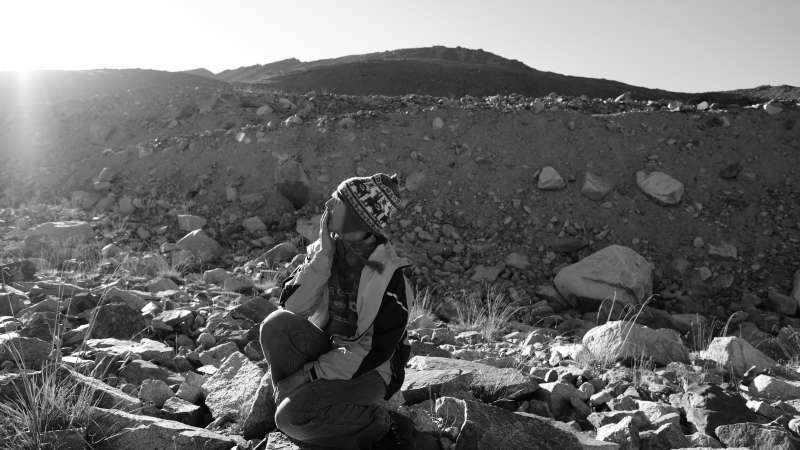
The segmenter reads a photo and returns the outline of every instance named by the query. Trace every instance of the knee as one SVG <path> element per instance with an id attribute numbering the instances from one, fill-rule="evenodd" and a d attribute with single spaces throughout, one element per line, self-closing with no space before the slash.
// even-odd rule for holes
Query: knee
<path id="1" fill-rule="evenodd" d="M 294 318 L 294 313 L 283 309 L 279 309 L 269 314 L 262 322 L 260 326 L 260 343 L 265 354 L 267 353 L 267 346 L 275 340 L 286 336 L 289 327 Z"/>
<path id="2" fill-rule="evenodd" d="M 311 411 L 300 402 L 294 400 L 288 401 L 284 401 L 277 410 L 275 416 L 275 422 L 276 428 L 293 439 L 303 440 L 309 437 L 309 432 L 315 428 L 311 415 Z"/>

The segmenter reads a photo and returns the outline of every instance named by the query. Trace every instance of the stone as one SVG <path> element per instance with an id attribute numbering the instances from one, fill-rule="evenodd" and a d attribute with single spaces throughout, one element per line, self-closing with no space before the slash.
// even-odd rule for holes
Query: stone
<path id="1" fill-rule="evenodd" d="M 245 291 L 250 289 L 254 287 L 254 282 L 248 276 L 244 275 L 233 275 L 223 280 L 223 287 L 226 291 L 235 292 Z"/>
<path id="2" fill-rule="evenodd" d="M 679 410 L 675 407 L 665 403 L 642 400 L 637 400 L 637 409 L 643 412 L 654 427 L 658 426 L 659 421 L 667 417 L 666 421 L 671 421 L 675 419 L 673 415 L 677 413 L 679 419 Z"/>
<path id="3" fill-rule="evenodd" d="M 569 301 L 574 302 L 586 299 L 599 302 L 605 299 L 611 299 L 624 304 L 636 304 L 641 302 L 652 293 L 652 277 L 653 265 L 640 255 L 630 248 L 618 245 L 610 245 L 586 257 L 574 264 L 565 267 L 559 270 L 554 280 L 555 286 L 559 293 Z"/>
<path id="4" fill-rule="evenodd" d="M 613 190 L 613 185 L 600 176 L 587 171 L 584 176 L 584 182 L 581 189 L 581 194 L 593 201 L 603 201 L 608 194 Z"/>
<path id="5" fill-rule="evenodd" d="M 193 426 L 202 426 L 204 412 L 202 407 L 191 403 L 183 399 L 176 396 L 172 396 L 167 399 L 162 406 L 161 415 L 163 418 L 179 422 Z"/>
<path id="6" fill-rule="evenodd" d="M 276 245 L 259 257 L 259 259 L 263 260 L 270 266 L 291 261 L 294 257 L 300 253 L 299 249 L 292 243 L 287 241 Z"/>
<path id="7" fill-rule="evenodd" d="M 22 310 L 25 306 L 23 299 L 21 296 L 10 293 L 6 293 L 0 292 L 0 316 L 9 316 L 13 317 Z"/>
<path id="8" fill-rule="evenodd" d="M 230 313 L 230 317 L 237 319 L 247 319 L 257 323 L 262 322 L 268 315 L 277 310 L 277 306 L 264 297 L 256 296 L 245 299 L 240 305 L 235 307 Z"/>
<path id="9" fill-rule="evenodd" d="M 141 311 L 148 302 L 141 296 L 132 291 L 121 289 L 115 285 L 107 287 L 103 293 L 103 295 L 108 303 L 122 302 L 131 308 L 137 311 Z"/>
<path id="10" fill-rule="evenodd" d="M 212 365 L 219 368 L 223 361 L 230 356 L 238 352 L 238 346 L 233 342 L 229 341 L 211 348 L 210 349 L 200 353 L 199 357 L 200 361 L 203 365 Z"/>
<path id="11" fill-rule="evenodd" d="M 140 384 L 147 379 L 156 379 L 164 381 L 170 385 L 176 384 L 180 385 L 184 380 L 183 376 L 177 374 L 167 369 L 147 361 L 141 360 L 131 360 L 123 367 L 119 374 L 129 382 L 135 384 Z"/>
<path id="12" fill-rule="evenodd" d="M 514 252 L 507 255 L 505 259 L 505 264 L 520 270 L 523 270 L 529 267 L 531 263 L 527 255 L 523 253 L 518 252 Z"/>
<path id="13" fill-rule="evenodd" d="M 701 352 L 703 358 L 714 361 L 725 369 L 730 371 L 737 376 L 741 377 L 750 367 L 755 366 L 761 370 L 766 370 L 774 367 L 778 364 L 773 360 L 758 350 L 745 340 L 741 338 L 732 336 L 714 338 L 705 351 Z"/>
<path id="14" fill-rule="evenodd" d="M 220 284 L 227 278 L 232 274 L 224 269 L 220 268 L 215 268 L 204 272 L 202 278 L 204 282 L 214 284 Z"/>
<path id="15" fill-rule="evenodd" d="M 626 417 L 617 423 L 605 425 L 597 429 L 596 440 L 605 441 L 616 443 L 620 445 L 620 450 L 634 450 L 640 448 L 639 435 L 639 428 L 633 422 L 633 417 Z"/>
<path id="16" fill-rule="evenodd" d="M 696 432 L 689 435 L 684 435 L 689 439 L 690 443 L 689 447 L 718 448 L 722 448 L 722 444 L 718 440 L 711 436 L 701 432 Z"/>
<path id="17" fill-rule="evenodd" d="M 180 398 L 190 403 L 195 404 L 202 398 L 204 394 L 202 388 L 193 384 L 187 382 L 183 382 L 179 387 L 175 395 Z"/>
<path id="18" fill-rule="evenodd" d="M 269 432 L 275 430 L 275 424 L 274 419 L 277 406 L 275 405 L 274 392 L 271 379 L 271 374 L 268 370 L 260 380 L 252 402 L 246 402 L 244 405 L 244 416 L 241 422 L 243 438 L 247 439 L 260 438 Z"/>
<path id="19" fill-rule="evenodd" d="M 406 405 L 413 405 L 430 399 L 433 400 L 438 397 L 453 395 L 463 391 L 468 390 L 473 378 L 473 373 L 457 369 L 436 369 L 432 370 L 407 370 L 404 381 L 400 391 L 402 394 Z"/>
<path id="20" fill-rule="evenodd" d="M 155 293 L 163 291 L 179 290 L 179 287 L 171 278 L 162 277 L 148 282 L 147 287 L 148 292 Z"/>
<path id="21" fill-rule="evenodd" d="M 207 235 L 201 230 L 197 229 L 190 232 L 180 239 L 176 244 L 179 249 L 185 250 L 190 252 L 203 263 L 213 261 L 221 257 L 225 253 L 223 248 L 213 239 Z"/>
<path id="22" fill-rule="evenodd" d="M 488 266 L 479 264 L 473 267 L 472 270 L 473 274 L 469 279 L 473 281 L 492 283 L 497 280 L 497 279 L 504 268 L 504 265 L 500 264 L 493 266 Z"/>
<path id="23" fill-rule="evenodd" d="M 792 296 L 784 295 L 778 292 L 774 288 L 770 288 L 767 290 L 768 294 L 768 301 L 774 310 L 786 316 L 792 316 L 797 312 L 798 306 L 798 301 L 794 298 Z"/>
<path id="24" fill-rule="evenodd" d="M 237 351 L 224 360 L 217 371 L 203 383 L 202 387 L 205 395 L 205 403 L 214 419 L 222 417 L 240 424 L 246 418 L 242 416 L 248 406 L 251 407 L 256 398 L 264 372 L 261 368 L 251 361 L 244 355 Z"/>
<path id="25" fill-rule="evenodd" d="M 531 414 L 513 413 L 500 408 L 478 402 L 447 397 L 441 397 L 436 400 L 435 409 L 436 416 L 457 429 L 458 433 L 455 443 L 456 449 L 516 449 L 543 450 L 556 448 L 560 450 L 579 450 L 583 448 L 578 438 L 554 425 L 552 421 Z"/>
<path id="26" fill-rule="evenodd" d="M 175 309 L 173 310 L 163 311 L 156 316 L 153 320 L 158 321 L 168 327 L 172 327 L 188 321 L 196 315 L 192 310 L 186 309 Z"/>
<path id="27" fill-rule="evenodd" d="M 561 382 L 551 382 L 549 383 L 543 383 L 539 385 L 541 390 L 547 392 L 548 406 L 554 418 L 561 421 L 565 421 L 570 419 L 574 409 L 573 401 L 576 399 L 582 402 L 584 398 L 583 394 L 578 391 L 573 385 Z M 589 410 L 587 413 L 579 418 L 584 418 L 590 414 Z"/>
<path id="28" fill-rule="evenodd" d="M 253 234 L 266 231 L 267 227 L 260 218 L 256 216 L 252 216 L 247 218 L 243 220 L 242 225 L 246 230 Z"/>
<path id="29" fill-rule="evenodd" d="M 460 370 L 466 373 L 470 371 L 473 375 L 473 380 L 470 386 L 475 395 L 490 395 L 495 398 L 499 398 L 521 389 L 530 389 L 537 385 L 530 377 L 524 375 L 514 368 L 498 368 L 477 362 L 468 361 L 431 356 L 413 356 L 406 365 L 408 369 L 428 371 L 429 370 L 442 370 L 451 369 Z"/>
<path id="30" fill-rule="evenodd" d="M 137 415 L 116 410 L 91 407 L 89 411 L 91 419 L 89 423 L 89 434 L 106 437 L 100 448 L 126 450 L 146 449 L 159 450 L 228 450 L 238 445 L 234 439 L 200 428 L 190 426 L 179 422 L 146 416 Z"/>
<path id="31" fill-rule="evenodd" d="M 190 232 L 198 229 L 202 229 L 207 223 L 207 219 L 199 216 L 187 214 L 178 214 L 177 218 L 179 229 L 186 232 Z"/>
<path id="32" fill-rule="evenodd" d="M 685 410 L 687 422 L 691 423 L 701 433 L 714 436 L 717 426 L 748 421 L 752 414 L 741 396 L 727 392 L 717 385 L 704 385 L 692 389 L 682 395 L 679 400 L 680 406 Z"/>
<path id="33" fill-rule="evenodd" d="M 796 399 L 800 398 L 800 382 L 794 382 L 783 380 L 779 378 L 763 374 L 755 377 L 748 388 L 750 393 L 773 399 L 784 400 Z"/>
<path id="34" fill-rule="evenodd" d="M 128 339 L 140 334 L 146 329 L 148 325 L 145 319 L 140 312 L 123 303 L 112 303 L 99 306 L 94 325 L 91 330 L 90 337 L 99 339 L 106 338 L 113 338 Z"/>
<path id="35" fill-rule="evenodd" d="M 632 417 L 632 423 L 640 429 L 646 428 L 650 426 L 650 422 L 646 415 L 642 411 L 630 410 L 623 410 L 621 411 L 616 411 L 594 412 L 587 417 L 587 421 L 591 423 L 596 428 L 600 428 L 606 425 L 618 423 L 623 419 L 627 417 Z"/>
<path id="36" fill-rule="evenodd" d="M 292 204 L 295 209 L 299 209 L 310 201 L 311 195 L 311 188 L 309 178 L 305 171 L 300 163 L 293 159 L 289 159 L 277 165 L 275 179 L 278 192 L 286 198 Z"/>
<path id="37" fill-rule="evenodd" d="M 87 339 L 86 344 L 87 348 L 93 350 L 96 355 L 118 357 L 121 359 L 129 358 L 136 359 L 141 359 L 157 363 L 164 363 L 174 358 L 176 353 L 174 349 L 161 342 L 145 338 L 138 341 L 122 340 L 114 338 L 106 338 L 104 339 Z"/>
<path id="38" fill-rule="evenodd" d="M 666 450 L 690 447 L 692 442 L 684 435 L 679 425 L 672 423 L 668 423 L 659 426 L 654 430 L 640 431 L 639 435 L 641 448 L 649 450 Z"/>
<path id="39" fill-rule="evenodd" d="M 678 333 L 670 329 L 652 329 L 632 322 L 622 321 L 611 321 L 600 326 L 590 329 L 584 336 L 582 340 L 584 347 L 597 359 L 609 362 L 629 358 L 637 359 L 643 357 L 651 359 L 658 364 L 665 365 L 671 362 L 689 363 L 689 353 L 683 344 Z"/>
<path id="40" fill-rule="evenodd" d="M 768 115 L 772 116 L 780 114 L 784 110 L 779 101 L 774 100 L 770 100 L 763 105 L 764 110 Z"/>
<path id="41" fill-rule="evenodd" d="M 7 362 L 12 362 L 21 368 L 37 370 L 41 367 L 43 363 L 49 360 L 52 347 L 50 343 L 35 337 L 22 337 L 18 332 L 11 332 L 9 333 L 0 334 L 0 363 Z"/>
<path id="42" fill-rule="evenodd" d="M 273 113 L 273 109 L 268 105 L 264 105 L 259 107 L 256 111 L 256 115 L 259 116 L 271 115 Z"/>
<path id="43" fill-rule="evenodd" d="M 173 396 L 173 393 L 169 386 L 162 380 L 146 379 L 140 385 L 138 398 L 143 402 L 148 402 L 153 404 L 157 408 L 161 408 L 166 400 Z"/>
<path id="44" fill-rule="evenodd" d="M 121 390 L 111 386 L 96 378 L 84 375 L 73 370 L 60 368 L 62 375 L 68 377 L 76 384 L 89 389 L 92 393 L 93 405 L 102 408 L 111 408 L 121 410 L 128 412 L 133 412 L 141 410 L 142 404 L 137 398 L 127 394 Z"/>
<path id="45" fill-rule="evenodd" d="M 9 237 L 15 237 L 21 239 L 41 238 L 47 241 L 60 243 L 66 245 L 73 245 L 82 244 L 87 242 L 94 237 L 94 232 L 88 222 L 82 221 L 61 221 L 57 222 L 48 222 L 40 224 L 26 230 L 21 230 L 9 233 Z"/>
<path id="46" fill-rule="evenodd" d="M 752 450 L 791 450 L 800 448 L 800 440 L 791 435 L 788 430 L 761 424 L 760 423 L 737 423 L 718 426 L 715 431 L 721 443 L 728 447 L 745 447 Z"/>
<path id="47" fill-rule="evenodd" d="M 441 117 L 437 117 L 433 119 L 432 124 L 432 128 L 435 130 L 439 130 L 443 128 L 444 128 L 444 121 Z"/>
<path id="48" fill-rule="evenodd" d="M 566 183 L 560 174 L 551 166 L 544 166 L 539 172 L 537 178 L 537 188 L 541 190 L 558 190 L 566 188 Z"/>
<path id="49" fill-rule="evenodd" d="M 638 171 L 636 175 L 637 184 L 642 191 L 659 202 L 666 205 L 676 205 L 680 202 L 684 192 L 684 184 L 662 172 L 655 171 L 647 174 L 643 171 Z"/>

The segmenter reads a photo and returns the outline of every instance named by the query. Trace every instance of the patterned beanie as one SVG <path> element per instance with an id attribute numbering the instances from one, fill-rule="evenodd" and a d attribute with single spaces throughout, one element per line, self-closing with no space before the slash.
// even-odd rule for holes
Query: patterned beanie
<path id="1" fill-rule="evenodd" d="M 355 177 L 344 180 L 337 187 L 335 193 L 354 211 L 371 232 L 379 236 L 386 236 L 385 229 L 390 218 L 400 207 L 400 202 L 397 174 L 389 175 L 383 173 L 378 173 L 368 177 Z"/>

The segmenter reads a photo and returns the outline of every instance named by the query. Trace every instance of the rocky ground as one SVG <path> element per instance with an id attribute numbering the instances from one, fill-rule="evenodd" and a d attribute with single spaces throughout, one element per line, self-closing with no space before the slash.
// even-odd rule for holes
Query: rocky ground
<path id="1" fill-rule="evenodd" d="M 797 104 L 774 102 L 746 107 L 613 98 L 496 96 L 460 98 L 300 95 L 224 85 L 194 84 L 189 76 L 180 83 L 142 83 L 143 88 L 109 88 L 51 101 L 21 102 L 0 115 L 0 240 L 2 276 L 0 287 L 0 398 L 9 403 L 19 385 L 36 374 L 19 370 L 57 367 L 56 376 L 95 392 L 90 425 L 78 433 L 99 448 L 252 448 L 268 434 L 270 449 L 296 446 L 270 427 L 271 389 L 256 337 L 259 322 L 276 307 L 277 281 L 314 235 L 323 200 L 344 177 L 383 171 L 400 173 L 406 205 L 390 233 L 413 263 L 421 301 L 410 327 L 414 353 L 403 389 L 389 404 L 414 419 L 418 432 L 435 436 L 443 448 L 684 448 L 697 447 L 798 448 L 800 377 L 797 370 L 800 287 L 797 256 L 800 234 L 796 173 L 800 136 Z"/>

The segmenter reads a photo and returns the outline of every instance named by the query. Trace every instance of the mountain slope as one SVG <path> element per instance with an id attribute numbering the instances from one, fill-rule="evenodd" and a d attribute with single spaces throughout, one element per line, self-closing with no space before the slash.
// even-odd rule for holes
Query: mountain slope
<path id="1" fill-rule="evenodd" d="M 273 88 L 296 92 L 323 91 L 356 95 L 396 95 L 417 94 L 454 97 L 466 95 L 483 96 L 514 93 L 530 96 L 544 96 L 554 92 L 563 95 L 584 95 L 603 98 L 615 97 L 628 90 L 636 98 L 645 99 L 672 98 L 688 101 L 707 100 L 713 102 L 746 104 L 752 102 L 751 90 L 693 94 L 646 88 L 611 80 L 572 76 L 536 70 L 518 61 L 505 58 L 489 52 L 458 47 L 433 46 L 429 47 L 404 49 L 304 62 L 293 58 L 264 65 L 249 66 L 218 73 L 216 78 L 229 82 L 254 83 Z"/>

